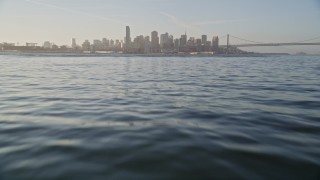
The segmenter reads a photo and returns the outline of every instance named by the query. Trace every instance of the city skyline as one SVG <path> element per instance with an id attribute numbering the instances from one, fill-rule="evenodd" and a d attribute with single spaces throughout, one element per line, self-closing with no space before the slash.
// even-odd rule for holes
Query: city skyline
<path id="1" fill-rule="evenodd" d="M 0 19 L 3 25 L 0 31 L 0 42 L 8 42 L 24 44 L 27 42 L 34 42 L 41 44 L 45 41 L 50 41 L 62 45 L 70 45 L 70 38 L 76 38 L 78 42 L 83 42 L 87 39 L 91 40 L 98 39 L 105 37 L 109 39 L 115 39 L 124 40 L 123 26 L 129 26 L 133 29 L 131 32 L 132 38 L 141 35 L 146 35 L 156 29 L 161 34 L 168 32 L 175 37 L 179 37 L 185 30 L 190 37 L 198 37 L 204 34 L 222 36 L 229 33 L 248 39 L 264 42 L 289 42 L 302 40 L 318 36 L 320 27 L 318 20 L 320 16 L 319 10 L 320 6 L 318 0 L 311 0 L 302 2 L 296 0 L 290 1 L 286 0 L 262 2 L 255 0 L 242 1 L 242 2 L 231 0 L 226 2 L 216 1 L 202 0 L 195 2 L 188 2 L 180 0 L 154 0 L 150 1 L 144 0 L 121 0 L 117 1 L 111 0 L 104 1 L 96 0 L 89 1 L 83 0 L 72 0 L 68 1 L 56 0 L 4 0 L 0 2 Z M 282 48 L 255 48 L 259 51 L 273 51 L 277 49 L 282 52 L 289 51 L 309 51 L 317 54 L 317 47 L 284 47 Z M 220 43 L 225 44 L 226 40 Z"/>
<path id="2" fill-rule="evenodd" d="M 208 39 L 208 35 L 203 35 L 200 37 L 188 37 L 186 32 L 179 37 L 175 37 L 167 32 L 163 34 L 159 34 L 158 31 L 152 31 L 150 35 L 140 35 L 135 37 L 131 37 L 131 30 L 130 26 L 125 26 L 125 36 L 123 40 L 115 39 L 102 38 L 91 41 L 87 39 L 83 42 L 77 43 L 77 38 L 71 38 L 71 45 L 58 45 L 53 42 L 46 41 L 42 44 L 34 43 L 19 44 L 4 42 L 0 44 L 0 51 L 8 52 L 12 51 L 29 52 L 53 52 L 76 53 L 100 53 L 107 54 L 111 53 L 140 54 L 204 54 L 208 55 L 221 54 L 226 54 L 230 53 L 235 54 L 246 54 L 249 52 L 242 51 L 235 47 L 231 48 L 221 47 L 219 45 L 219 36 L 213 36 L 212 40 Z"/>
<path id="3" fill-rule="evenodd" d="M 12 51 L 29 52 L 50 52 L 73 53 L 99 53 L 108 54 L 112 53 L 129 54 L 180 54 L 199 55 L 203 55 L 242 54 L 257 54 L 258 52 L 244 50 L 240 48 L 257 47 L 271 47 L 294 46 L 319 46 L 320 42 L 309 42 L 311 41 L 320 39 L 320 37 L 317 37 L 297 42 L 291 42 L 265 43 L 248 40 L 231 35 L 228 34 L 221 38 L 227 38 L 227 45 L 219 45 L 220 40 L 218 36 L 213 36 L 212 40 L 208 40 L 208 35 L 201 35 L 201 37 L 188 37 L 186 32 L 179 37 L 175 37 L 167 32 L 163 34 L 159 34 L 156 30 L 151 32 L 151 36 L 147 35 L 146 36 L 142 35 L 136 36 L 135 38 L 131 37 L 131 30 L 130 26 L 125 26 L 125 35 L 124 40 L 103 38 L 102 39 L 94 39 L 91 44 L 90 40 L 86 40 L 81 44 L 77 44 L 76 38 L 71 38 L 71 45 L 65 45 L 59 46 L 54 43 L 49 41 L 45 41 L 42 46 L 35 43 L 27 43 L 23 45 L 5 42 L 0 44 L 0 51 L 8 52 Z M 245 44 L 230 44 L 230 37 L 248 42 Z M 298 52 L 299 55 L 306 54 L 305 52 Z M 282 54 L 289 54 L 287 53 L 279 53 Z"/>

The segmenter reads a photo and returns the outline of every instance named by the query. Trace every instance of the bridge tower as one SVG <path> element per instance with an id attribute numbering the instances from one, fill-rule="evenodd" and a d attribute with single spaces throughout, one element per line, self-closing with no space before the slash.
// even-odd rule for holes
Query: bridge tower
<path id="1" fill-rule="evenodd" d="M 227 34 L 227 54 L 229 54 L 229 34 Z"/>

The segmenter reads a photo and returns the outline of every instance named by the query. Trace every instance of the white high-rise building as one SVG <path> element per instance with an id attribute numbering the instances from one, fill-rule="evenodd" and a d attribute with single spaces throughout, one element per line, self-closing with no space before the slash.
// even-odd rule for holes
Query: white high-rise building
<path id="1" fill-rule="evenodd" d="M 76 40 L 75 38 L 72 38 L 72 48 L 76 48 L 77 47 Z"/>
<path id="2" fill-rule="evenodd" d="M 51 49 L 52 47 L 52 43 L 48 42 L 50 41 L 45 41 L 43 45 L 43 48 L 47 49 Z"/>

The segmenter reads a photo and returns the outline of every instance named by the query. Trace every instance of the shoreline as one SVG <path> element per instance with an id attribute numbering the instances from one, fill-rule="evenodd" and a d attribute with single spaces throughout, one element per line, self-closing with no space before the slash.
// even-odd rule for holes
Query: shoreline
<path id="1" fill-rule="evenodd" d="M 114 53 L 87 53 L 65 52 L 40 52 L 32 51 L 28 52 L 22 51 L 0 51 L 0 55 L 5 55 L 26 56 L 33 56 L 54 57 L 257 57 L 278 56 L 295 56 L 290 54 L 284 53 L 261 53 L 239 54 L 182 54 L 184 53 L 178 54 L 165 54 L 161 53 L 155 54 L 136 54 Z"/>

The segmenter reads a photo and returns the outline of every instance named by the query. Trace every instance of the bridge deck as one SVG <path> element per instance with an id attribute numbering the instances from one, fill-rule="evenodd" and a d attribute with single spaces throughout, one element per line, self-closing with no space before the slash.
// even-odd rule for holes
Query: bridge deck
<path id="1" fill-rule="evenodd" d="M 320 42 L 316 43 L 273 43 L 257 44 L 245 44 L 231 45 L 229 46 L 238 47 L 249 47 L 264 46 L 302 46 L 309 45 L 307 46 L 312 45 L 320 45 Z M 228 47 L 225 45 L 221 46 L 224 47 Z"/>

